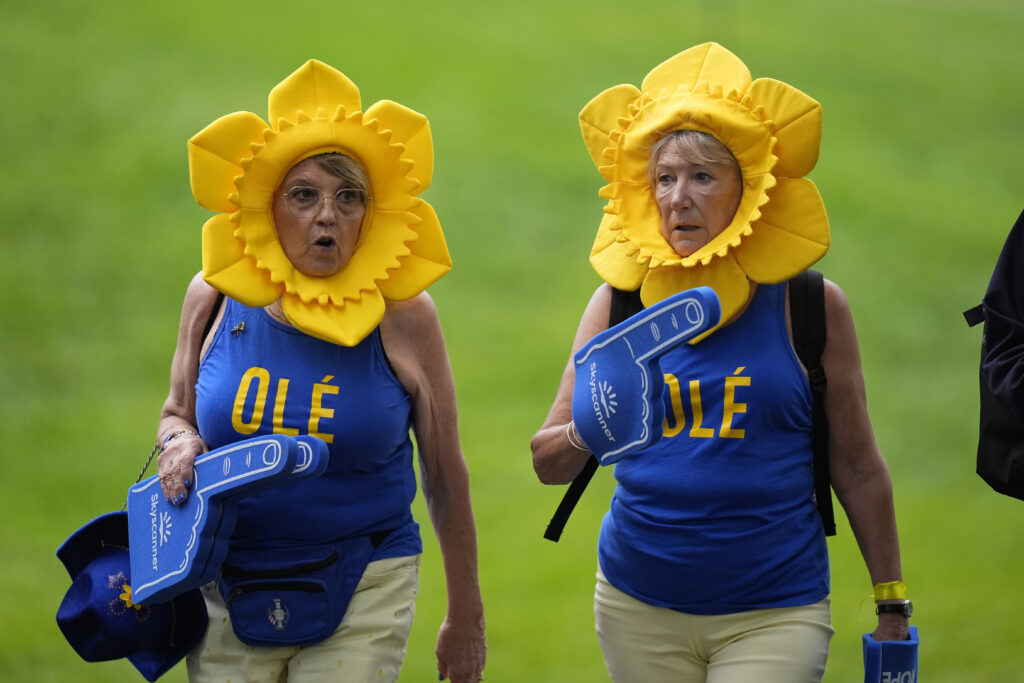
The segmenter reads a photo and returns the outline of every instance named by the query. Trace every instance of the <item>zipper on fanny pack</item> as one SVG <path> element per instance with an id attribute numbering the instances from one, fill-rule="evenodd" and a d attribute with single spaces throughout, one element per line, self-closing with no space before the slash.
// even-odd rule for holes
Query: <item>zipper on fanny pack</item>
<path id="1" fill-rule="evenodd" d="M 221 567 L 221 574 L 245 578 L 278 578 L 292 576 L 297 574 L 315 571 L 325 568 L 335 563 L 339 557 L 337 552 L 333 551 L 327 558 L 318 561 L 276 569 L 267 569 L 257 570 L 240 568 L 224 563 Z"/>
<path id="2" fill-rule="evenodd" d="M 225 604 L 230 604 L 235 598 L 248 593 L 266 591 L 290 591 L 297 592 L 318 593 L 326 592 L 323 586 L 314 582 L 298 581 L 284 581 L 282 582 L 259 582 L 247 584 L 235 587 L 226 599 Z"/>

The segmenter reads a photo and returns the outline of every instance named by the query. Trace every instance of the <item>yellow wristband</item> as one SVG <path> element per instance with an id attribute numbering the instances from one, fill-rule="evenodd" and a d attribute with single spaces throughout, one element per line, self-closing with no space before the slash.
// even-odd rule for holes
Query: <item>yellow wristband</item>
<path id="1" fill-rule="evenodd" d="M 874 598 L 876 602 L 883 600 L 907 600 L 907 586 L 901 581 L 892 581 L 894 582 L 881 583 L 874 585 Z"/>

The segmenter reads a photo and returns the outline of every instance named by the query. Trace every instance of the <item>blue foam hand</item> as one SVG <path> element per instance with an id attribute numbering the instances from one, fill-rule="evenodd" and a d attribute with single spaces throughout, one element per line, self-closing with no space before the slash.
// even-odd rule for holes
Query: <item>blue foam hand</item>
<path id="1" fill-rule="evenodd" d="M 664 381 L 659 362 L 660 357 L 673 348 L 718 325 L 721 313 L 718 297 L 710 287 L 699 287 L 678 293 L 646 309 L 596 336 L 574 355 L 575 380 L 572 404 L 572 416 L 579 435 L 603 465 L 611 464 L 628 455 L 652 444 L 660 437 L 664 410 L 662 399 Z"/>
<path id="2" fill-rule="evenodd" d="M 158 476 L 151 477 L 130 488 L 128 496 L 129 545 L 132 574 L 133 601 L 142 604 L 156 604 L 212 580 L 219 570 L 235 520 L 234 500 L 241 496 L 321 474 L 327 466 L 327 446 L 314 437 L 272 435 L 249 439 L 219 448 L 199 456 L 194 463 L 194 483 L 190 495 L 181 506 L 173 506 L 162 496 Z"/>
<path id="3" fill-rule="evenodd" d="M 212 537 L 212 541 L 201 546 L 206 550 L 205 562 L 201 562 L 203 556 L 202 552 L 197 553 L 195 562 L 196 566 L 203 565 L 202 571 L 197 573 L 196 585 L 201 586 L 215 579 L 228 552 L 231 538 L 237 517 L 237 508 L 236 501 L 243 496 L 277 486 L 289 484 L 319 476 L 326 470 L 329 460 L 328 446 L 324 441 L 316 437 L 304 435 L 294 437 L 298 450 L 295 465 L 287 477 L 277 476 L 260 479 L 258 484 L 246 483 L 248 485 L 228 487 L 214 500 L 220 502 L 221 516 Z"/>

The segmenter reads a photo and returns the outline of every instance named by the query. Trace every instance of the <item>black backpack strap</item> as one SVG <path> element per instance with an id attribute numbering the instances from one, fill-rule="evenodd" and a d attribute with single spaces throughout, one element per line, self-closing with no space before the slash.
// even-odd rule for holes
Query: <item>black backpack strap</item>
<path id="1" fill-rule="evenodd" d="M 596 457 L 591 457 L 586 462 L 582 470 L 575 478 L 566 491 L 544 534 L 545 539 L 557 542 L 560 538 L 561 534 L 568 519 L 597 469 L 599 464 Z M 638 290 L 629 292 L 613 288 L 609 316 L 609 328 L 623 321 L 644 309 Z"/>
<path id="2" fill-rule="evenodd" d="M 213 327 L 215 321 L 222 304 L 225 296 L 222 292 L 218 291 L 215 302 L 205 326 L 201 339 L 204 342 Z"/>
<path id="3" fill-rule="evenodd" d="M 556 510 L 545 531 L 544 538 L 554 542 L 558 542 L 567 521 L 598 467 L 597 458 L 592 456 L 586 462 L 583 468 L 570 484 Z"/>
<path id="4" fill-rule="evenodd" d="M 610 328 L 622 322 L 628 318 L 640 312 L 644 309 L 639 290 L 633 291 L 624 291 L 613 288 L 609 316 L 609 328 Z"/>
<path id="5" fill-rule="evenodd" d="M 836 531 L 830 484 L 828 445 L 829 426 L 824 404 L 824 394 L 827 384 L 825 373 L 821 361 L 826 339 L 826 330 L 823 275 L 815 270 L 807 270 L 789 281 L 790 316 L 792 324 L 794 347 L 801 362 L 807 370 L 813 398 L 812 416 L 813 432 L 812 444 L 815 498 L 826 536 L 834 536 Z"/>

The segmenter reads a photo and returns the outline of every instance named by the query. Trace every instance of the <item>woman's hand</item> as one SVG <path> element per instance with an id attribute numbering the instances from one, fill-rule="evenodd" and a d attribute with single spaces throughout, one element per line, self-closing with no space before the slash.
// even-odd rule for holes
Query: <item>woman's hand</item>
<path id="1" fill-rule="evenodd" d="M 481 619 L 456 622 L 447 617 L 440 630 L 435 650 L 440 680 L 449 680 L 453 683 L 476 683 L 483 680 L 483 670 L 486 659 L 486 649 L 484 621 L 481 615 Z"/>
<path id="2" fill-rule="evenodd" d="M 879 624 L 871 636 L 877 641 L 901 641 L 909 639 L 909 622 L 907 618 L 899 614 L 881 614 L 879 617 Z"/>
<path id="3" fill-rule="evenodd" d="M 196 457 L 207 450 L 206 444 L 190 427 L 187 431 L 180 432 L 168 441 L 158 457 L 158 470 L 160 483 L 164 496 L 173 505 L 180 505 L 187 499 L 188 491 L 194 480 L 194 462 Z"/>

